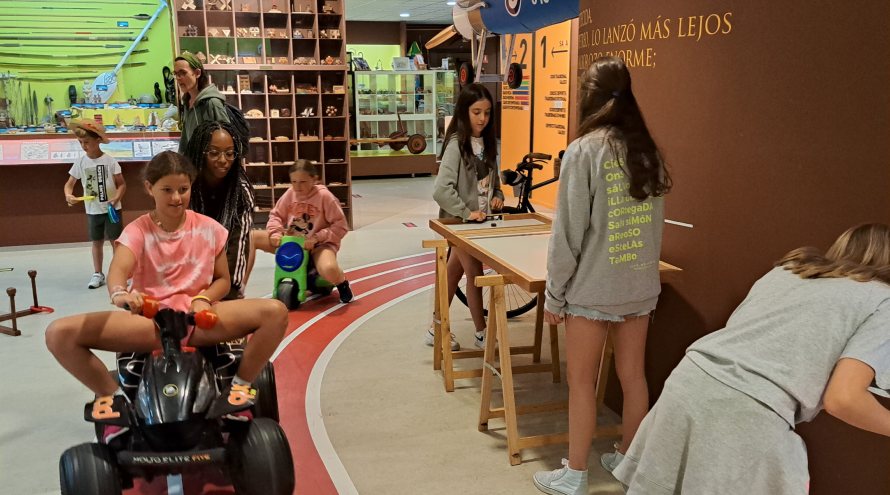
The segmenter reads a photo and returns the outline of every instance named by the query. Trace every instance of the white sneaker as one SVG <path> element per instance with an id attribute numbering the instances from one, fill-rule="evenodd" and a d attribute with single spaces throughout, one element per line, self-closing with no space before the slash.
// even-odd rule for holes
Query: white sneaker
<path id="1" fill-rule="evenodd" d="M 483 331 L 476 331 L 475 334 L 475 345 L 477 348 L 484 349 L 485 347 L 485 330 L 481 330 Z"/>
<path id="2" fill-rule="evenodd" d="M 424 341 L 426 345 L 432 347 L 434 344 L 434 331 L 432 327 L 430 327 L 424 337 Z M 460 344 L 457 342 L 453 333 L 450 333 L 451 345 L 451 350 L 456 351 L 460 350 Z"/>
<path id="3" fill-rule="evenodd" d="M 91 278 L 87 288 L 91 289 L 95 289 L 100 287 L 105 284 L 105 278 L 104 274 L 100 273 L 94 273 Z"/>
<path id="4" fill-rule="evenodd" d="M 624 458 L 624 455 L 617 451 L 617 448 L 615 452 L 603 454 L 601 457 L 601 464 L 605 470 L 611 473 L 614 471 Z"/>
<path id="5" fill-rule="evenodd" d="M 568 460 L 562 459 L 563 468 L 551 471 L 540 471 L 534 474 L 533 480 L 536 487 L 543 492 L 552 495 L 587 495 L 589 490 L 588 481 L 588 472 L 572 470 L 568 466 Z"/>

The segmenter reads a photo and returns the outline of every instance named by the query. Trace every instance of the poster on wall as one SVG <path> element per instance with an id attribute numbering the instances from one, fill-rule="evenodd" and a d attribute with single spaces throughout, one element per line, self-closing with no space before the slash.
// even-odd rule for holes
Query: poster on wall
<path id="1" fill-rule="evenodd" d="M 535 89 L 534 94 L 533 152 L 550 154 L 555 158 L 559 152 L 565 149 L 569 141 L 568 130 L 569 125 L 571 42 L 571 21 L 567 21 L 538 30 L 534 35 L 535 49 L 533 85 Z M 558 185 L 555 183 L 535 191 L 534 202 L 553 207 L 555 204 Z M 551 169 L 546 166 L 535 182 L 552 177 Z"/>
<path id="2" fill-rule="evenodd" d="M 503 35 L 501 49 L 504 53 L 509 49 L 510 37 L 515 36 L 514 48 L 510 63 L 518 63 L 522 65 L 523 77 L 521 85 L 515 89 L 511 89 L 506 83 L 502 83 L 501 100 L 501 170 L 513 169 L 531 149 L 531 132 L 532 110 L 531 106 L 532 88 L 532 79 L 531 74 L 533 54 L 533 43 L 534 39 L 533 34 Z M 504 187 L 504 193 L 509 196 L 511 192 L 511 187 Z"/>

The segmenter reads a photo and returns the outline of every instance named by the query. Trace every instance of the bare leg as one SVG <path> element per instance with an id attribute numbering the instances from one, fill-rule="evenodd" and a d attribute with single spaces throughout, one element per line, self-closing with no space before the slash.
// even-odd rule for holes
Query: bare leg
<path id="1" fill-rule="evenodd" d="M 103 273 L 103 262 L 104 254 L 103 250 L 104 246 L 104 240 L 100 240 L 98 241 L 92 241 L 92 257 L 94 269 L 94 273 Z"/>
<path id="2" fill-rule="evenodd" d="M 311 252 L 316 269 L 321 277 L 335 285 L 338 285 L 346 280 L 345 274 L 340 268 L 337 261 L 336 253 L 331 247 L 323 246 L 315 249 Z"/>
<path id="3" fill-rule="evenodd" d="M 649 401 L 648 386 L 644 371 L 645 353 L 649 316 L 638 317 L 628 317 L 625 322 L 615 325 L 613 332 L 614 350 L 616 369 L 621 386 L 623 395 L 622 428 L 622 441 L 619 447 L 620 452 L 625 453 L 629 447 L 639 426 L 649 409 Z"/>
<path id="4" fill-rule="evenodd" d="M 112 379 L 102 361 L 92 353 L 91 348 L 116 352 L 148 352 L 160 346 L 154 324 L 151 320 L 122 311 L 114 311 L 83 314 L 62 318 L 51 323 L 46 331 L 45 338 L 47 347 L 57 360 L 65 369 L 97 395 L 104 396 L 113 394 L 118 387 L 117 383 Z"/>
<path id="5" fill-rule="evenodd" d="M 455 294 L 460 281 L 464 274 L 463 266 L 455 248 L 452 248 L 451 256 L 448 257 L 446 268 L 448 295 L 448 305 L 450 306 Z"/>
<path id="6" fill-rule="evenodd" d="M 608 330 L 608 322 L 590 320 L 586 318 L 567 315 L 566 320 L 567 379 L 569 387 L 569 468 L 576 470 L 586 470 L 591 443 L 596 430 L 597 404 L 597 395 L 595 386 L 603 348 Z"/>
<path id="7" fill-rule="evenodd" d="M 246 346 L 237 374 L 242 380 L 253 381 L 268 361 L 283 338 L 288 323 L 288 310 L 279 300 L 268 299 L 245 299 L 219 302 L 213 308 L 219 317 L 219 321 L 216 326 L 208 330 L 197 329 L 188 342 L 195 346 L 206 346 L 237 339 L 253 333 Z"/>
<path id="8" fill-rule="evenodd" d="M 486 327 L 486 323 L 483 308 L 482 288 L 475 285 L 475 278 L 482 275 L 482 267 L 481 262 L 477 260 L 467 253 L 454 249 L 452 255 L 457 254 L 467 278 L 466 288 L 467 304 L 470 310 L 476 331 L 483 331 Z"/>

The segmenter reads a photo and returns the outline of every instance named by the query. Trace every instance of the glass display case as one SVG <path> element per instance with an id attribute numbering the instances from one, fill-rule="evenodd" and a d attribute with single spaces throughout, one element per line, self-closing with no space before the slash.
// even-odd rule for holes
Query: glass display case
<path id="1" fill-rule="evenodd" d="M 446 130 L 447 117 L 453 116 L 456 97 L 459 91 L 459 85 L 456 72 L 452 70 L 435 70 L 435 77 L 436 112 L 437 126 L 437 143 L 440 147 Z"/>
<path id="2" fill-rule="evenodd" d="M 379 156 L 383 154 L 436 154 L 438 149 L 435 137 L 437 132 L 436 123 L 437 114 L 436 77 L 435 71 L 355 71 L 354 96 L 357 130 L 355 156 Z M 423 151 L 417 151 L 419 147 L 408 145 L 407 138 L 418 135 L 423 137 L 425 144 Z"/>

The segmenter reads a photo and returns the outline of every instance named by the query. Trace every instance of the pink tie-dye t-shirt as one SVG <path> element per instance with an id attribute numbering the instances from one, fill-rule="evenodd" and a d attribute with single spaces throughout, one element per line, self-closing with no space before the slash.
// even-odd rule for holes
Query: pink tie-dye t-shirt
<path id="1" fill-rule="evenodd" d="M 227 230 L 211 218 L 187 209 L 184 225 L 175 232 L 166 232 L 156 225 L 146 213 L 126 226 L 116 242 L 128 248 L 135 254 L 136 262 L 132 276 L 132 289 L 152 296 L 160 301 L 162 306 L 182 311 L 189 311 L 191 304 L 191 298 L 207 288 L 213 281 L 215 259 L 226 248 Z"/>

